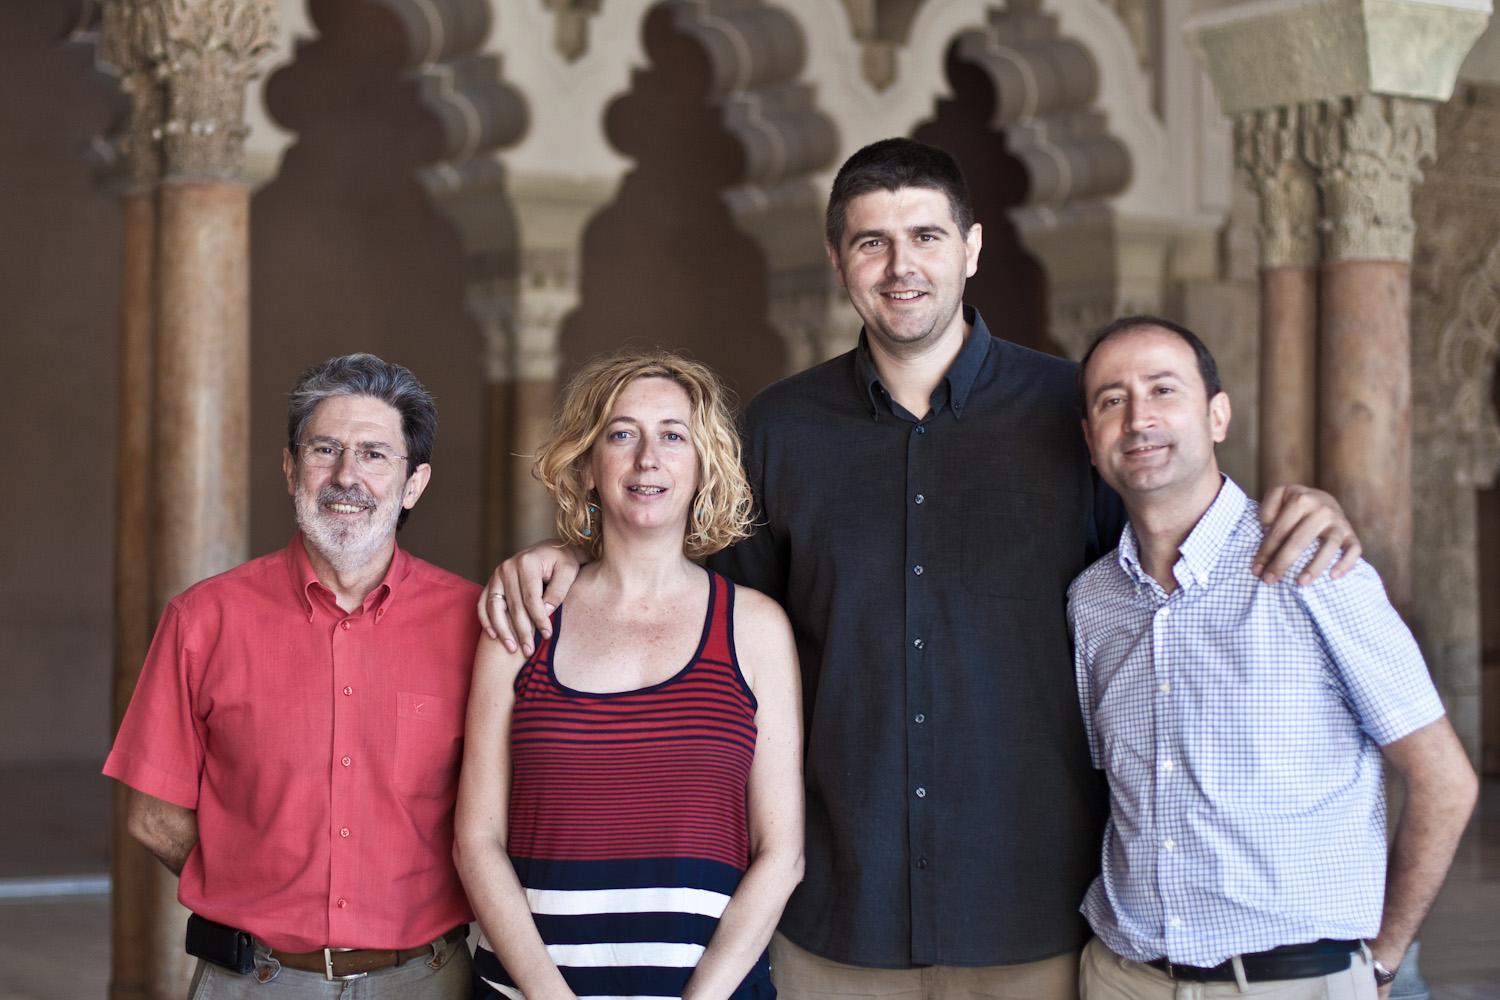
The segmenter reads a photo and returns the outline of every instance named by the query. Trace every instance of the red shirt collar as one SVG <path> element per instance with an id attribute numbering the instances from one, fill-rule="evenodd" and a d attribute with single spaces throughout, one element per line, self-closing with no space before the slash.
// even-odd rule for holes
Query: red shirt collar
<path id="1" fill-rule="evenodd" d="M 307 554 L 303 534 L 299 531 L 293 537 L 286 550 L 288 567 L 292 584 L 309 622 L 313 621 L 317 608 L 321 605 L 336 609 L 337 605 L 332 592 L 319 580 Z M 373 613 L 377 624 L 383 619 L 401 585 L 410 572 L 410 558 L 397 543 L 394 549 L 391 562 L 383 579 L 367 596 L 362 605 L 361 613 Z M 314 593 L 323 595 L 323 599 L 316 598 Z"/>

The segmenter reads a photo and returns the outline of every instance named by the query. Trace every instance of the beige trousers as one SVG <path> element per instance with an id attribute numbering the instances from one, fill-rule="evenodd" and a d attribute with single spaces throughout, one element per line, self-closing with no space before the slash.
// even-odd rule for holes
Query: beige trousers
<path id="1" fill-rule="evenodd" d="M 843 997 L 864 1000 L 1077 1000 L 1078 953 L 1072 952 L 1033 963 L 974 967 L 936 966 L 911 969 L 882 969 L 846 965 L 813 955 L 777 932 L 770 945 L 772 976 L 781 1000 L 836 1000 Z"/>
<path id="2" fill-rule="evenodd" d="M 1300 979 L 1251 982 L 1244 991 L 1234 982 L 1196 983 L 1175 981 L 1156 968 L 1118 956 L 1095 938 L 1084 948 L 1080 974 L 1080 993 L 1082 1000 L 1216 1000 L 1220 998 L 1252 997 L 1261 1000 L 1377 1000 L 1373 969 L 1364 955 L 1355 953 L 1349 969 L 1322 977 Z"/>

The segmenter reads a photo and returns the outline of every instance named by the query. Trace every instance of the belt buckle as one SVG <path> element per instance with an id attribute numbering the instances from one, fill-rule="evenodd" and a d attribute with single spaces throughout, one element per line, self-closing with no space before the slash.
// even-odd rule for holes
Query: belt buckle
<path id="1" fill-rule="evenodd" d="M 367 976 L 368 972 L 360 972 L 340 976 L 333 973 L 333 954 L 351 952 L 359 949 L 349 948 L 336 948 L 324 947 L 323 952 L 325 971 L 325 977 L 327 981 L 349 981 Z"/>
<path id="2" fill-rule="evenodd" d="M 1170 959 L 1164 957 L 1163 962 L 1165 967 L 1163 970 L 1171 980 L 1176 981 L 1177 979 L 1174 968 L 1174 966 Z"/>

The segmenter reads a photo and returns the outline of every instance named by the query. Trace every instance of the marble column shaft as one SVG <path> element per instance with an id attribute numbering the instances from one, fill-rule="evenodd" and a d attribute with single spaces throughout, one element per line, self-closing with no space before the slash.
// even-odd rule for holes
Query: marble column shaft
<path id="1" fill-rule="evenodd" d="M 1381 573 L 1392 602 L 1405 613 L 1410 607 L 1412 519 L 1411 452 L 1410 264 L 1414 230 L 1411 208 L 1412 187 L 1421 179 L 1419 164 L 1435 154 L 1433 105 L 1422 100 L 1368 94 L 1313 103 L 1302 108 L 1304 155 L 1318 168 L 1325 255 L 1320 269 L 1321 299 L 1319 462 L 1325 486 L 1340 500 L 1363 541 L 1366 557 Z"/>
<path id="2" fill-rule="evenodd" d="M 1314 267 L 1262 267 L 1259 276 L 1261 335 L 1259 429 L 1259 481 L 1263 490 L 1276 485 L 1312 483 L 1316 480 L 1318 275 Z"/>
<path id="3" fill-rule="evenodd" d="M 1320 380 L 1322 403 L 1319 425 L 1319 459 L 1325 488 L 1338 498 L 1359 532 L 1367 558 L 1380 572 L 1392 602 L 1404 612 L 1410 608 L 1412 514 L 1411 473 L 1410 275 L 1405 261 L 1326 261 L 1321 267 L 1322 305 Z"/>
<path id="4" fill-rule="evenodd" d="M 155 589 L 159 606 L 200 579 L 226 570 L 248 558 L 249 191 L 239 182 L 166 181 L 160 189 L 158 272 L 158 320 L 155 375 L 156 415 Z"/>
<path id="5" fill-rule="evenodd" d="M 1241 115 L 1235 122 L 1236 161 L 1259 197 L 1260 389 L 1258 412 L 1259 482 L 1262 489 L 1291 483 L 1311 484 L 1315 477 L 1317 425 L 1317 263 L 1319 248 L 1315 226 L 1318 206 L 1316 180 L 1300 149 L 1300 110 L 1294 107 L 1251 112 Z"/>
<path id="6" fill-rule="evenodd" d="M 106 49 L 132 99 L 132 120 L 125 144 L 133 182 L 125 197 L 120 366 L 119 484 L 117 488 L 115 725 L 128 706 L 157 616 L 167 600 L 195 582 L 244 560 L 248 549 L 248 190 L 236 180 L 242 158 L 244 88 L 275 36 L 275 0 L 107 0 L 104 12 Z M 112 1000 L 176 1000 L 185 995 L 194 961 L 182 949 L 185 909 L 176 901 L 177 879 L 130 838 L 126 822 L 128 792 L 114 791 L 111 985 Z"/>
<path id="7" fill-rule="evenodd" d="M 117 454 L 114 604 L 115 612 L 113 728 L 117 728 L 131 699 L 151 637 L 157 609 L 151 587 L 152 380 L 155 282 L 156 196 L 153 187 L 134 186 L 122 199 L 123 242 L 117 423 Z M 113 962 L 110 990 L 112 1000 L 140 1000 L 169 995 L 179 976 L 178 962 L 161 969 L 149 945 L 177 920 L 176 879 L 130 836 L 126 825 L 128 794 L 123 785 L 112 783 L 111 917 Z"/>

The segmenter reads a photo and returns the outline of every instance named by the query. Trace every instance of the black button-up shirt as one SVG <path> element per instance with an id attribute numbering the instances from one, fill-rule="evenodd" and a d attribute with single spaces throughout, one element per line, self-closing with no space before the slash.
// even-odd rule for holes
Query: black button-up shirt
<path id="1" fill-rule="evenodd" d="M 801 660 L 806 716 L 807 867 L 780 926 L 793 941 L 821 956 L 862 966 L 981 965 L 1035 961 L 1079 947 L 1087 933 L 1077 907 L 1097 869 L 1105 798 L 1101 780 L 1090 765 L 1076 695 L 1065 615 L 1067 585 L 1093 558 L 1114 546 L 1122 518 L 1118 498 L 1097 485 L 1080 432 L 1072 364 L 992 337 L 975 311 L 965 312 L 973 328 L 921 420 L 895 403 L 882 386 L 863 337 L 857 350 L 771 386 L 751 401 L 746 414 L 746 464 L 761 512 L 756 535 L 715 558 L 715 568 L 780 600 L 792 620 Z"/>

